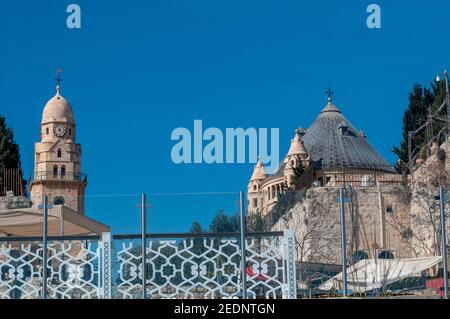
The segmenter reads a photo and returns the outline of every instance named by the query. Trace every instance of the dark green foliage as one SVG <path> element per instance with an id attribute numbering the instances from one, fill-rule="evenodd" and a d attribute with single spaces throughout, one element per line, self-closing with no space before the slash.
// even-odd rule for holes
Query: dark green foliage
<path id="1" fill-rule="evenodd" d="M 200 223 L 196 221 L 195 223 L 194 221 L 190 228 L 189 232 L 193 234 L 200 234 L 204 232 Z"/>
<path id="2" fill-rule="evenodd" d="M 220 209 L 214 216 L 211 222 L 208 230 L 204 229 L 200 223 L 196 221 L 192 223 L 190 227 L 189 232 L 193 234 L 211 233 L 215 233 L 219 234 L 224 233 L 235 233 L 240 231 L 240 217 L 238 213 L 233 215 L 226 215 L 224 210 Z"/>
<path id="3" fill-rule="evenodd" d="M 303 173 L 304 173 L 305 169 L 304 165 L 303 165 L 302 161 L 299 160 L 297 165 L 295 166 L 293 170 L 296 177 L 299 178 L 300 178 Z"/>
<path id="4" fill-rule="evenodd" d="M 231 216 L 226 215 L 223 210 L 219 210 L 214 217 L 210 225 L 210 232 L 213 233 L 232 233 L 239 232 L 240 230 L 240 219 L 239 214 L 235 214 Z"/>
<path id="5" fill-rule="evenodd" d="M 403 119 L 402 138 L 400 145 L 393 148 L 393 152 L 398 156 L 399 161 L 396 166 L 397 171 L 401 173 L 408 169 L 407 164 L 409 162 L 408 153 L 408 136 L 410 131 L 414 131 L 427 122 L 430 112 L 433 113 L 440 107 L 445 99 L 445 84 L 442 82 L 433 82 L 430 89 L 418 84 L 415 85 L 409 96 L 409 103 L 407 108 L 404 113 Z M 422 151 L 423 157 L 425 154 L 427 143 L 430 143 L 432 137 L 436 137 L 445 127 L 445 123 L 434 118 L 430 126 L 421 130 L 415 134 L 411 142 L 411 148 L 415 155 Z M 446 107 L 436 115 L 445 120 L 446 114 Z M 438 144 L 443 140 L 437 140 Z"/>
<path id="6" fill-rule="evenodd" d="M 5 118 L 0 115 L 0 168 L 17 168 L 20 164 L 20 160 L 19 147 L 14 141 L 14 135 L 12 130 L 6 126 Z"/>
<path id="7" fill-rule="evenodd" d="M 305 168 L 301 160 L 298 160 L 298 164 L 295 166 L 293 170 L 295 175 L 294 183 L 297 189 L 298 185 L 299 187 L 301 177 L 303 174 L 305 170 Z"/>
<path id="8" fill-rule="evenodd" d="M 269 230 L 265 221 L 260 214 L 252 214 L 247 217 L 246 221 L 247 225 L 246 224 L 247 228 L 246 227 L 247 232 L 262 232 L 267 231 Z"/>
<path id="9" fill-rule="evenodd" d="M 0 174 L 5 168 L 12 169 L 18 169 L 20 173 L 20 176 L 23 176 L 20 155 L 20 150 L 19 145 L 15 143 L 14 138 L 14 134 L 11 128 L 8 128 L 4 117 L 0 116 Z M 26 181 L 22 179 L 23 194 L 27 193 L 26 192 Z"/>

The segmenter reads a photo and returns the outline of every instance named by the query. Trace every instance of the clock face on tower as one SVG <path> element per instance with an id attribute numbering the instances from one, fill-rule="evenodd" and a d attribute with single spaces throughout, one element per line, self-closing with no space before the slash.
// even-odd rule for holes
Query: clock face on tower
<path id="1" fill-rule="evenodd" d="M 66 132 L 66 128 L 65 126 L 61 124 L 57 124 L 56 126 L 55 124 L 53 131 L 54 129 L 54 133 L 56 137 L 62 137 L 64 136 Z"/>

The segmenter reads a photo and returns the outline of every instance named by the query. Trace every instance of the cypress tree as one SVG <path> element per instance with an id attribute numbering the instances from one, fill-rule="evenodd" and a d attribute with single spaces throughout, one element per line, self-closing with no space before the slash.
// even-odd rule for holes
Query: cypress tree
<path id="1" fill-rule="evenodd" d="M 19 145 L 15 143 L 13 130 L 6 125 L 6 121 L 4 117 L 0 116 L 0 177 L 4 170 L 5 169 L 18 169 L 22 183 L 22 190 L 23 194 L 26 194 L 26 180 L 23 179 L 23 175 L 21 162 L 20 155 L 20 150 Z"/>
<path id="2" fill-rule="evenodd" d="M 440 107 L 445 99 L 445 87 L 443 83 L 432 82 L 431 89 L 424 87 L 420 84 L 416 84 L 409 96 L 409 104 L 403 115 L 403 120 L 402 139 L 399 146 L 393 147 L 393 152 L 398 156 L 399 162 L 397 162 L 396 168 L 399 173 L 408 172 L 407 164 L 409 160 L 408 151 L 408 140 L 410 131 L 415 131 L 427 122 L 430 111 L 433 113 Z M 424 128 L 412 136 L 411 147 L 413 155 L 417 155 L 421 150 L 425 151 L 427 145 L 430 141 L 429 138 L 440 136 L 442 139 L 443 135 L 438 133 L 444 131 L 446 125 L 444 121 L 433 120 L 433 124 L 429 128 L 429 133 L 433 136 L 427 136 L 427 128 Z M 446 107 L 437 114 L 441 117 L 446 113 Z M 436 142 L 443 142 L 441 140 Z"/>

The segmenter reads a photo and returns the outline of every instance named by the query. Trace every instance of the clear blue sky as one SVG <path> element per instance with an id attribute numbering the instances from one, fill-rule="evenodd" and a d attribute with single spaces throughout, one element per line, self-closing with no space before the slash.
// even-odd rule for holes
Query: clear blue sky
<path id="1" fill-rule="evenodd" d="M 330 86 L 335 92 L 334 102 L 356 127 L 365 131 L 370 142 L 391 163 L 396 160 L 390 149 L 401 139 L 401 123 L 409 92 L 415 83 L 429 84 L 438 72 L 450 67 L 450 46 L 448 27 L 449 1 L 300 1 L 199 0 L 185 1 L 160 0 L 150 1 L 74 1 L 48 0 L 43 1 L 10 1 L 2 3 L 0 17 L 0 112 L 14 130 L 21 148 L 23 165 L 27 175 L 33 171 L 33 143 L 39 139 L 39 125 L 44 104 L 55 94 L 54 70 L 58 65 L 64 68 L 62 94 L 72 103 L 77 123 L 78 140 L 83 148 L 83 171 L 89 175 L 88 196 L 149 193 L 151 206 L 150 231 L 183 231 L 194 219 L 206 224 L 217 209 L 223 208 L 230 213 L 235 212 L 238 195 L 184 196 L 154 196 L 157 193 L 214 192 L 236 192 L 245 190 L 253 164 L 215 165 L 174 165 L 169 154 L 173 145 L 169 135 L 175 127 L 192 128 L 194 119 L 202 119 L 205 127 L 280 127 L 280 157 L 285 156 L 295 127 L 308 127 L 326 103 L 325 90 Z M 88 215 L 111 225 L 115 232 L 137 231 L 139 226 L 138 197 L 88 197 Z M 73 2 L 80 4 L 82 12 L 82 30 L 66 29 L 66 6 Z M 382 7 L 382 29 L 370 31 L 366 26 L 366 6 L 374 2 Z"/>

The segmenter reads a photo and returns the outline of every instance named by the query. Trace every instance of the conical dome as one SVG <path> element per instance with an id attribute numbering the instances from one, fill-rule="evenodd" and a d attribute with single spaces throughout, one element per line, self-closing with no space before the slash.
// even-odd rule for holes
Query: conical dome
<path id="1" fill-rule="evenodd" d="M 48 101 L 44 109 L 42 119 L 42 123 L 55 122 L 74 122 L 73 112 L 71 107 L 69 103 L 65 98 L 60 95 L 60 87 L 59 84 L 56 88 L 56 95 Z"/>
<path id="2" fill-rule="evenodd" d="M 307 152 L 309 153 L 313 161 L 321 163 L 322 167 L 350 167 L 391 171 L 392 167 L 388 163 L 367 141 L 365 137 L 359 133 L 341 113 L 330 98 L 327 104 L 316 119 L 308 129 L 302 139 Z"/>
<path id="3" fill-rule="evenodd" d="M 336 112 L 340 113 L 340 110 L 332 103 L 332 99 L 330 98 L 328 98 L 328 102 L 326 106 L 322 109 L 321 113 L 330 112 Z"/>
<path id="4" fill-rule="evenodd" d="M 303 142 L 301 138 L 299 130 L 296 130 L 296 131 L 294 139 L 291 140 L 291 145 L 287 155 L 289 156 L 294 155 L 306 155 L 307 153 L 304 146 Z"/>
<path id="5" fill-rule="evenodd" d="M 255 180 L 262 180 L 268 177 L 267 173 L 261 160 L 261 158 L 260 157 L 257 163 L 254 167 L 254 170 L 250 180 L 252 181 Z"/>

